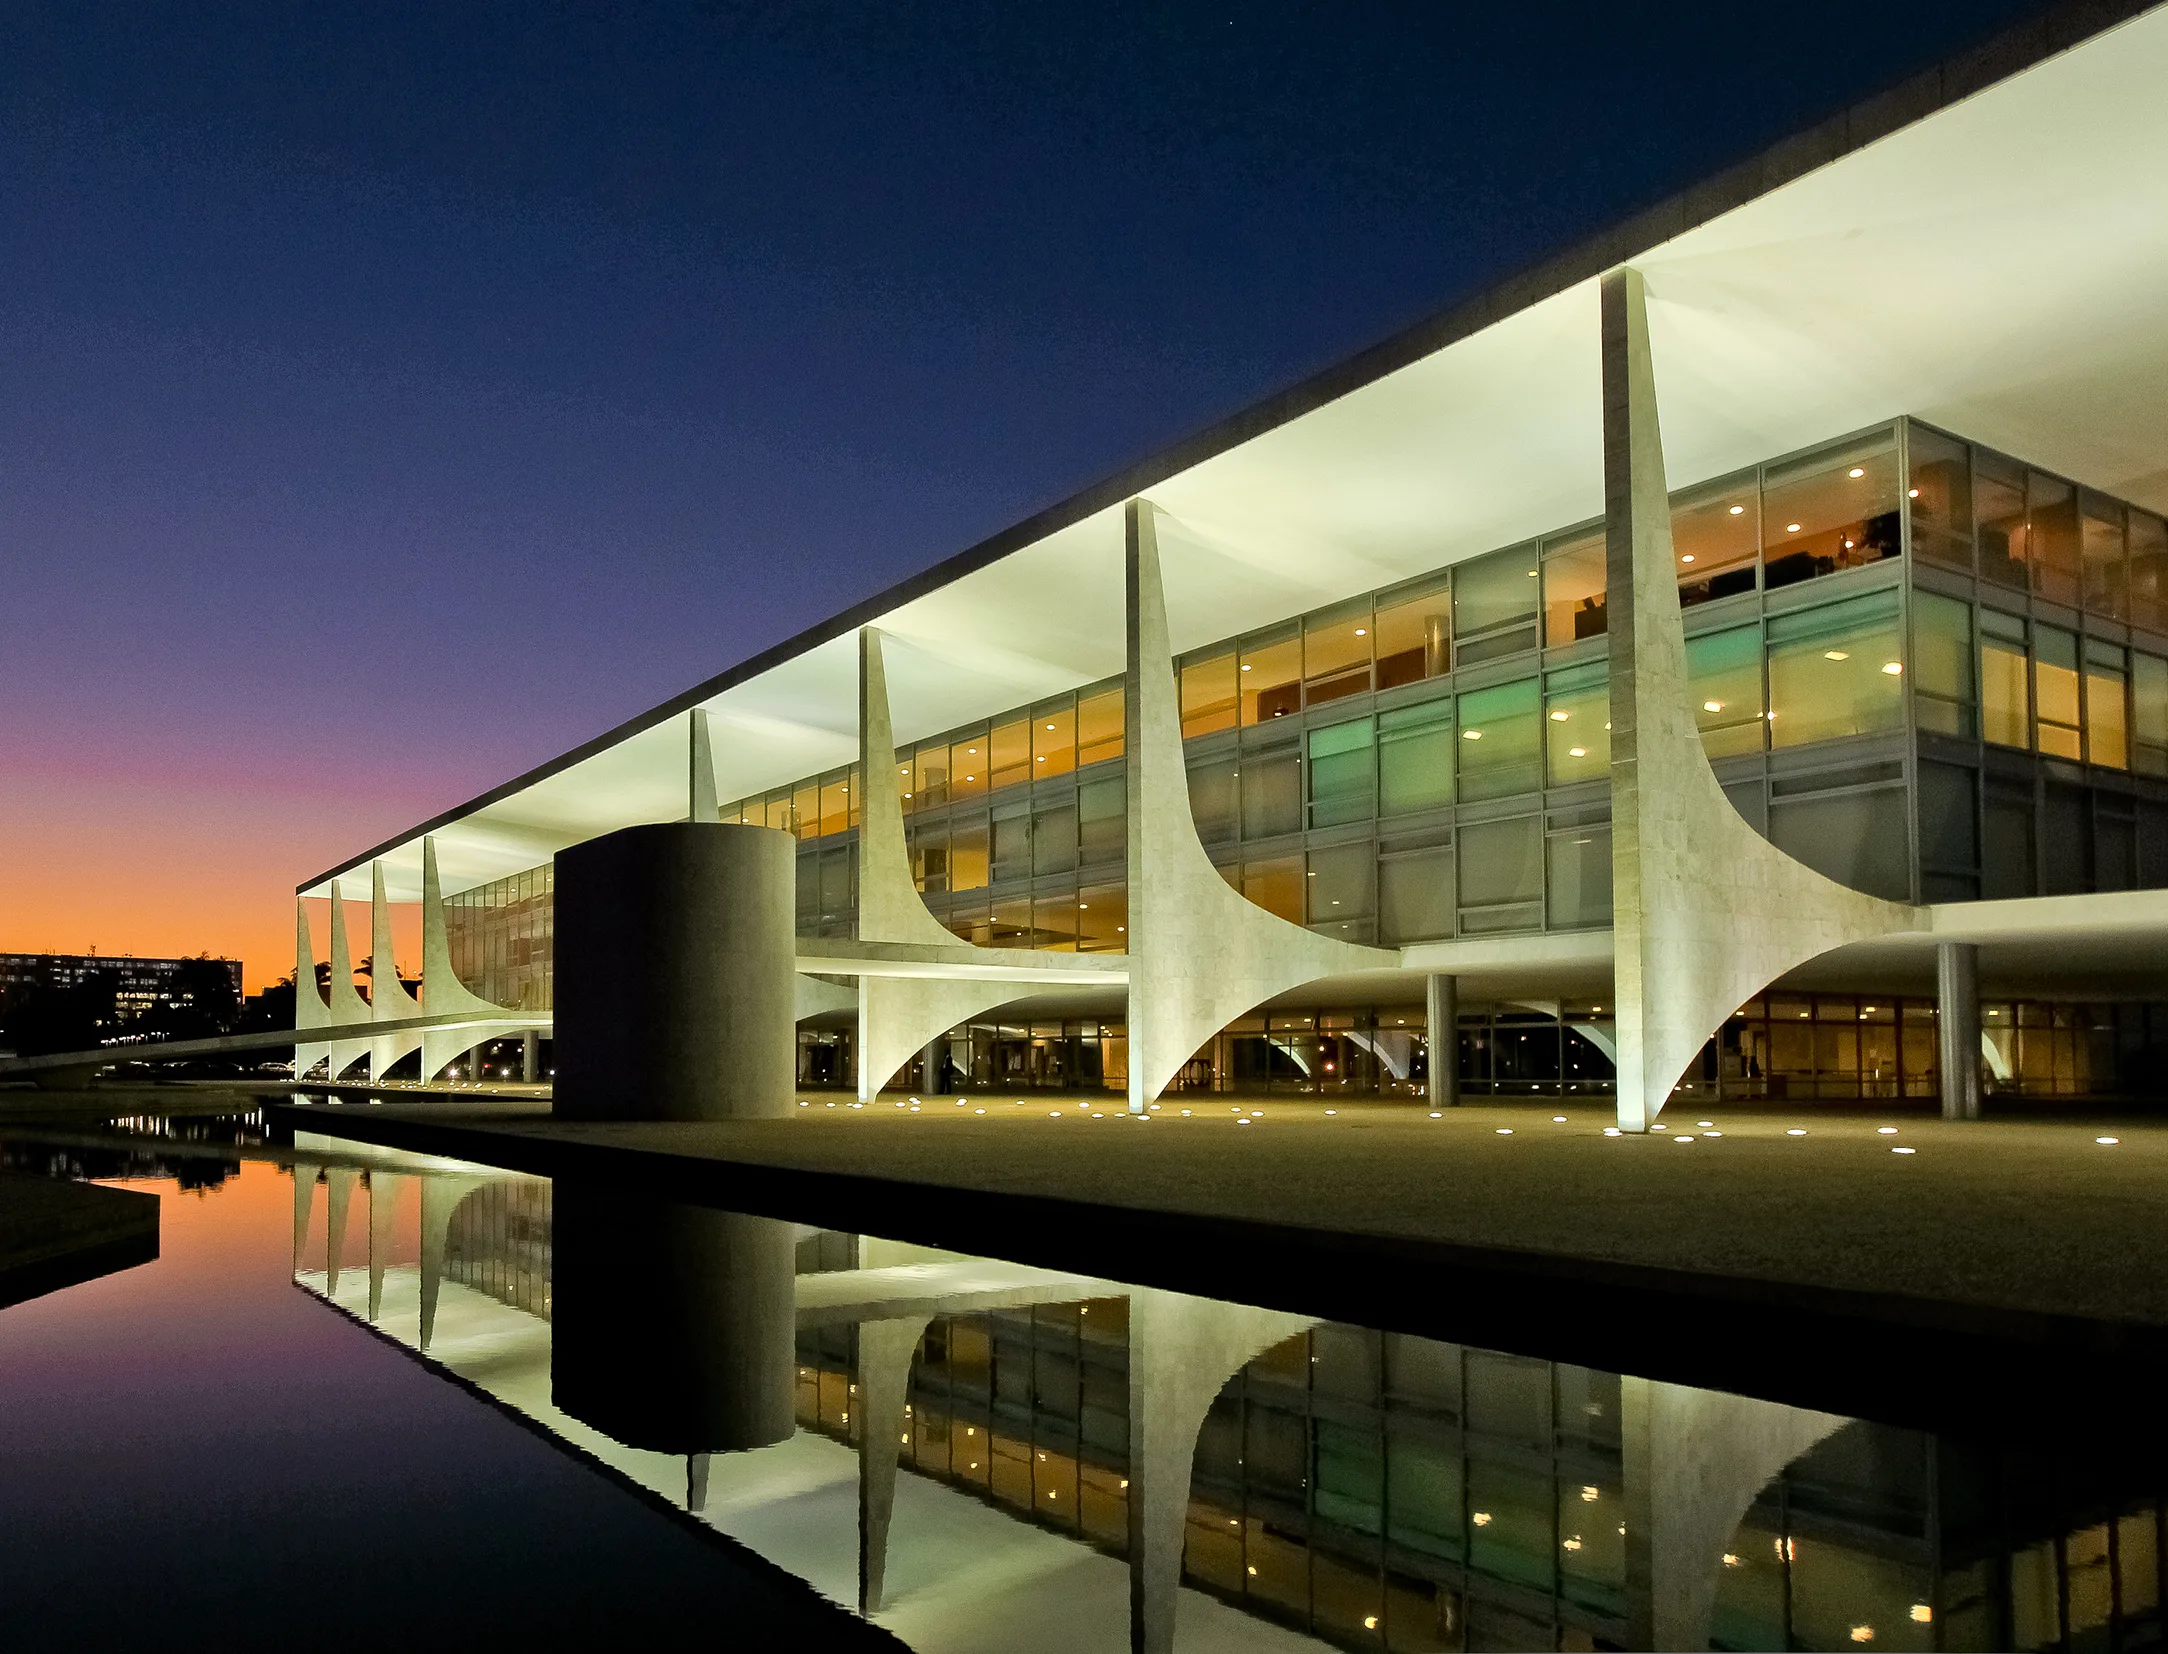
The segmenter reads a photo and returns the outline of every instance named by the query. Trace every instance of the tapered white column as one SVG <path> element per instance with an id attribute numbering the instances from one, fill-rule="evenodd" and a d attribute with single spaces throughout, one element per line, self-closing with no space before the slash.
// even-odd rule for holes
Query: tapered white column
<path id="1" fill-rule="evenodd" d="M 1139 498 L 1126 506 L 1127 643 L 1126 728 L 1129 983 L 1127 1056 L 1129 1109 L 1141 1114 L 1200 1047 L 1229 1023 L 1274 996 L 1325 976 L 1399 966 L 1399 953 L 1325 938 L 1262 909 L 1229 887 L 1202 847 L 1191 812 L 1176 683 L 1159 561 L 1156 507 Z"/>
<path id="2" fill-rule="evenodd" d="M 420 1007 L 405 987 L 398 972 L 382 862 L 372 861 L 372 984 L 370 1005 L 373 1021 L 407 1020 L 420 1015 Z M 409 1031 L 377 1036 L 371 1043 L 371 1079 L 382 1079 L 394 1064 L 420 1047 L 423 1038 L 419 1032 Z"/>
<path id="3" fill-rule="evenodd" d="M 1601 283 L 1601 345 L 1607 550 L 1618 1123 L 1627 1130 L 1646 1130 L 1695 1056 L 1735 1010 L 1782 974 L 1840 945 L 1926 926 L 1923 911 L 1851 891 L 1785 855 L 1746 823 L 1728 801 L 1709 766 L 1692 711 L 1642 276 L 1620 267 Z"/>
<path id="4" fill-rule="evenodd" d="M 505 1009 L 481 998 L 466 987 L 453 968 L 434 838 L 423 838 L 423 887 L 422 920 L 423 975 L 422 1008 L 428 1015 L 468 1015 L 485 1018 L 492 1013 L 503 1014 Z M 480 1022 L 466 1027 L 423 1032 L 421 1078 L 425 1083 L 437 1077 L 452 1062 L 481 1043 L 520 1031 L 521 1024 Z"/>
<path id="5" fill-rule="evenodd" d="M 354 985 L 343 898 L 337 880 L 330 886 L 330 974 L 327 996 L 333 1025 L 354 1025 L 368 1022 L 373 1017 L 369 1003 L 362 999 Z M 370 1052 L 369 1039 L 351 1039 L 332 1042 L 328 1078 L 336 1079 L 350 1065 Z"/>
<path id="6" fill-rule="evenodd" d="M 932 944 L 954 949 L 964 946 L 924 905 L 911 872 L 886 681 L 882 633 L 868 626 L 860 630 L 860 818 L 858 852 L 858 937 L 861 941 Z M 1013 984 L 950 978 L 861 976 L 858 986 L 857 1094 L 868 1102 L 933 1038 L 1028 991 Z M 983 950 L 999 962 L 999 950 Z"/>
<path id="7" fill-rule="evenodd" d="M 296 898 L 295 1026 L 297 1033 L 329 1026 L 331 1018 L 328 1006 L 318 988 L 312 938 L 306 912 L 305 900 Z M 329 1043 L 304 1043 L 297 1040 L 293 1066 L 293 1078 L 300 1080 L 319 1062 L 330 1058 Z"/>

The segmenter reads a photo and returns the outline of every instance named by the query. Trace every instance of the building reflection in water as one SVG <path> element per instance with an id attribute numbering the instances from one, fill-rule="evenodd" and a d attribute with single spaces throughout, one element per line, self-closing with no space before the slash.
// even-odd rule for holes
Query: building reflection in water
<path id="1" fill-rule="evenodd" d="M 2154 1646 L 2159 1636 L 2163 1482 L 2149 1455 L 2113 1464 L 1943 1436 L 1405 1335 L 1294 1317 L 851 1235 L 732 1216 L 313 1140 L 297 1168 L 297 1279 L 416 1350 L 449 1369 L 580 1449 L 885 1623 L 919 1649 L 1040 1647 L 1449 1649 L 1646 1647 L 1960 1649 Z M 318 1177 L 367 1189 L 367 1269 L 353 1237 L 309 1205 Z"/>

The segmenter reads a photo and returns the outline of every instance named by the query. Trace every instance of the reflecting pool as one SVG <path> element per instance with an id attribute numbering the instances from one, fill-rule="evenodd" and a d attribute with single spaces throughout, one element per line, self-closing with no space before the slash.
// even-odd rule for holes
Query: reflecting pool
<path id="1" fill-rule="evenodd" d="M 164 1204 L 159 1261 L 0 1311 L 0 1586 L 8 1603 L 94 1644 L 170 1611 L 215 1613 L 244 1645 L 332 1617 L 331 1641 L 495 1644 L 570 1627 L 627 1636 L 704 1634 L 831 1647 L 862 1639 L 930 1651 L 1107 1649 L 2138 1648 L 2158 1643 L 2164 1468 L 2151 1420 L 2071 1441 L 2047 1418 L 2013 1418 L 2004 1432 L 1922 1429 L 1022 1263 L 687 1204 L 636 1188 L 577 1185 L 315 1135 L 270 1145 L 252 1117 L 112 1122 L 68 1132 L 0 1127 L 6 1166 L 156 1190 Z"/>

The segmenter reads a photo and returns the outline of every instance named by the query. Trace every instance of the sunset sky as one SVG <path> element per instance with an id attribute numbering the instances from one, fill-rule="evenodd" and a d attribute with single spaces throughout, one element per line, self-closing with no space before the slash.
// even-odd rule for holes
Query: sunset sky
<path id="1" fill-rule="evenodd" d="M 23 0 L 0 29 L 0 622 L 0 950 L 239 954 L 252 991 L 289 968 L 294 885 L 1171 440 L 1988 31 L 2020 8 L 2000 3 L 1636 8 L 1253 5 L 1064 7 L 953 0 L 913 20 L 857 5 L 47 6 Z"/>

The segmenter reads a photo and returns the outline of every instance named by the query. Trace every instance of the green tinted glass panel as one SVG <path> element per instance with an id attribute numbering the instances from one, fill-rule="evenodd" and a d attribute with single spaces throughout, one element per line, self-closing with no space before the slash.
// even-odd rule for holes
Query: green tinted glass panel
<path id="1" fill-rule="evenodd" d="M 1686 646 L 1689 686 L 1705 750 L 1711 758 L 1763 750 L 1766 727 L 1760 628 L 1754 624 L 1688 639 Z"/>
<path id="2" fill-rule="evenodd" d="M 1903 669 L 1897 594 L 1881 593 L 1773 618 L 1768 624 L 1771 744 L 1782 747 L 1901 728 Z"/>
<path id="3" fill-rule="evenodd" d="M 1541 782 L 1541 717 L 1537 681 L 1533 678 L 1459 696 L 1458 765 L 1461 795 L 1470 799 L 1497 797 L 1539 790 Z"/>
<path id="4" fill-rule="evenodd" d="M 1310 731 L 1308 738 L 1308 777 L 1312 826 L 1323 826 L 1368 818 L 1373 813 L 1375 786 L 1374 739 L 1373 720 L 1366 718 Z"/>
<path id="5" fill-rule="evenodd" d="M 1449 805 L 1453 796 L 1455 730 L 1452 700 L 1446 698 L 1381 714 L 1377 721 L 1379 752 L 1380 814 L 1390 817 Z"/>

